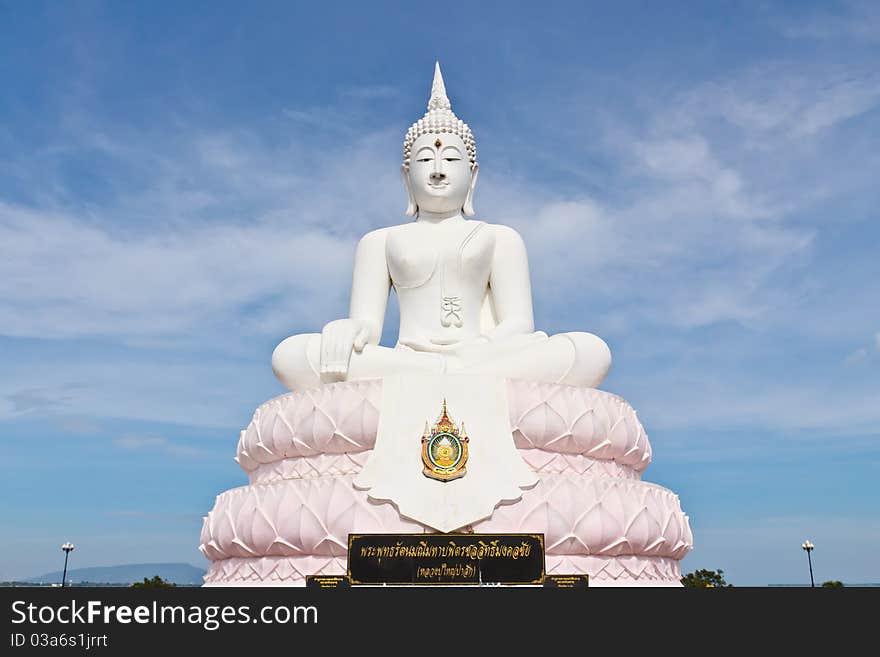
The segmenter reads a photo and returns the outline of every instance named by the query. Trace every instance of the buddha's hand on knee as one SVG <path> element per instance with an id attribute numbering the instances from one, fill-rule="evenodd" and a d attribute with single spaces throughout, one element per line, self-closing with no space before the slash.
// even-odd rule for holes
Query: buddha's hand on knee
<path id="1" fill-rule="evenodd" d="M 368 324 L 359 320 L 349 319 L 341 319 L 329 322 L 323 329 L 321 336 L 320 374 L 323 380 L 344 380 L 348 372 L 350 358 L 353 350 L 360 353 L 368 341 L 370 333 Z"/>

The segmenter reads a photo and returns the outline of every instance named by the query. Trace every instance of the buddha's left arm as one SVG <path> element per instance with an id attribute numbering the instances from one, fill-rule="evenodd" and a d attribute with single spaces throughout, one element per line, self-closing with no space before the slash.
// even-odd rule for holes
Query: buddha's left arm
<path id="1" fill-rule="evenodd" d="M 490 285 L 498 324 L 486 335 L 492 340 L 516 335 L 532 333 L 534 329 L 534 322 L 527 252 L 521 236 L 512 228 L 501 225 L 494 225 L 495 233 L 495 243 L 490 280 Z"/>

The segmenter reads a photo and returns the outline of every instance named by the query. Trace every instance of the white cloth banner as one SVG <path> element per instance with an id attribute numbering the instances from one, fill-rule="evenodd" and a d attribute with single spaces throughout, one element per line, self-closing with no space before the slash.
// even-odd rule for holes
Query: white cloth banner
<path id="1" fill-rule="evenodd" d="M 442 532 L 453 531 L 490 516 L 499 503 L 520 500 L 522 489 L 534 486 L 538 480 L 515 448 L 511 433 L 505 380 L 489 375 L 433 375 L 414 374 L 392 376 L 383 378 L 382 404 L 375 447 L 363 470 L 355 477 L 354 486 L 367 490 L 370 499 L 393 502 L 401 515 Z M 450 481 L 440 481 L 424 476 L 421 454 L 421 440 L 426 422 L 432 427 L 441 413 L 444 398 L 447 403 L 448 415 L 459 428 L 463 421 L 470 441 L 466 476 Z"/>

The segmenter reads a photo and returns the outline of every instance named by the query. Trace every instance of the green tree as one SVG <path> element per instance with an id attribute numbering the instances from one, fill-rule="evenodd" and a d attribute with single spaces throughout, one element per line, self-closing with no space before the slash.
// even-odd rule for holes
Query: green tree
<path id="1" fill-rule="evenodd" d="M 829 580 L 831 581 L 826 581 L 822 583 L 821 587 L 844 587 L 844 585 L 841 581 L 833 580 Z"/>
<path id="2" fill-rule="evenodd" d="M 150 579 L 144 576 L 143 582 L 133 583 L 130 587 L 144 587 L 167 588 L 175 587 L 176 584 L 166 581 L 157 575 Z"/>
<path id="3" fill-rule="evenodd" d="M 681 582 L 683 586 L 693 588 L 733 587 L 733 585 L 726 582 L 723 576 L 723 570 L 719 569 L 717 570 L 699 569 L 682 577 Z"/>

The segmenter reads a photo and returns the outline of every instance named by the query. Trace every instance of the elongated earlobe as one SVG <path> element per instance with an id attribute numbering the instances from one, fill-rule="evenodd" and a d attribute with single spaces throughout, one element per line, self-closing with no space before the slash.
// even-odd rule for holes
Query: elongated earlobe
<path id="1" fill-rule="evenodd" d="M 407 197 L 408 201 L 405 213 L 406 216 L 411 217 L 416 216 L 418 209 L 410 183 L 406 166 L 401 166 L 401 172 L 402 180 L 407 193 Z"/>
<path id="2" fill-rule="evenodd" d="M 478 176 L 479 167 L 476 163 L 472 166 L 471 173 L 471 181 L 465 201 L 462 210 L 462 214 L 467 217 L 473 217 L 475 213 L 473 205 L 473 200 L 474 192 Z"/>

